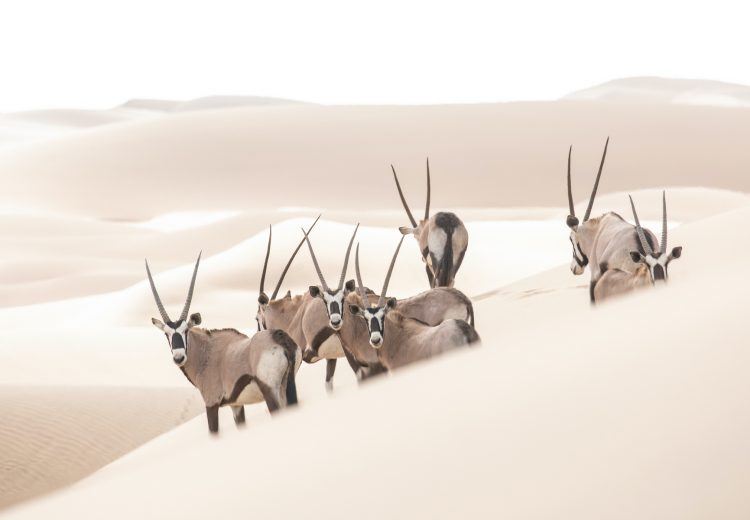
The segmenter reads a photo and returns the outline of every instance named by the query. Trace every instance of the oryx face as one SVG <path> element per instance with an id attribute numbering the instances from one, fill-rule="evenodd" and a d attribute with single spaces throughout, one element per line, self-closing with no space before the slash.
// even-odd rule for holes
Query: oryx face
<path id="1" fill-rule="evenodd" d="M 311 296 L 321 298 L 325 304 L 329 320 L 329 326 L 336 331 L 340 330 L 343 324 L 343 308 L 344 300 L 349 293 L 354 290 L 354 280 L 349 280 L 342 289 L 336 290 L 325 290 L 319 286 L 310 286 L 309 291 Z"/>
<path id="2" fill-rule="evenodd" d="M 373 348 L 378 349 L 382 347 L 385 339 L 385 330 L 384 326 L 386 316 L 389 310 L 395 308 L 397 302 L 395 298 L 389 298 L 384 306 L 380 307 L 376 306 L 365 308 L 361 308 L 357 305 L 352 304 L 348 308 L 353 315 L 363 318 L 366 322 L 369 334 L 369 343 Z"/>
<path id="3" fill-rule="evenodd" d="M 652 283 L 665 282 L 668 280 L 668 268 L 669 264 L 672 260 L 680 257 L 681 253 L 682 247 L 674 247 L 670 253 L 657 252 L 644 255 L 637 251 L 630 252 L 631 258 L 634 262 L 645 264 L 649 269 Z"/>
<path id="4" fill-rule="evenodd" d="M 201 317 L 199 313 L 195 313 L 190 316 L 189 320 L 179 320 L 176 322 L 168 321 L 166 324 L 155 318 L 151 318 L 154 326 L 163 331 L 168 341 L 174 363 L 179 367 L 183 367 L 187 361 L 188 357 L 188 333 L 189 329 L 201 323 Z"/>
<path id="5" fill-rule="evenodd" d="M 584 271 L 589 261 L 587 256 L 582 249 L 579 241 L 577 229 L 571 230 L 569 239 L 572 246 L 572 250 L 573 254 L 570 266 L 571 271 L 575 275 L 581 275 Z"/>

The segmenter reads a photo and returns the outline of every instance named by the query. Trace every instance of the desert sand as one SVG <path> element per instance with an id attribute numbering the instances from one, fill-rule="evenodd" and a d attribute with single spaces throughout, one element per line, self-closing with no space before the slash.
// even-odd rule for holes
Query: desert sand
<path id="1" fill-rule="evenodd" d="M 156 102 L 125 106 L 148 114 L 1 147 L 0 233 L 5 245 L 0 272 L 0 411 L 0 505 L 6 518 L 185 518 L 237 516 L 336 518 L 455 518 L 748 518 L 750 467 L 747 375 L 750 359 L 743 318 L 747 308 L 750 204 L 745 138 L 750 122 L 747 109 L 606 98 L 557 102 L 425 107 L 329 107 L 281 102 L 213 102 Z M 305 227 L 320 212 L 324 215 L 311 237 L 325 274 L 338 273 L 352 226 L 359 221 L 363 276 L 366 284 L 379 287 L 405 221 L 389 171 L 391 161 L 397 168 L 414 213 L 424 211 L 424 157 L 431 156 L 433 210 L 455 209 L 468 225 L 471 243 L 456 285 L 474 299 L 482 345 L 358 386 L 345 362 L 339 362 L 333 395 L 324 392 L 322 363 L 302 366 L 298 378 L 301 406 L 270 418 L 263 406 L 248 407 L 248 426 L 238 431 L 223 410 L 219 438 L 209 438 L 199 396 L 172 363 L 164 336 L 148 323 L 157 312 L 144 277 L 143 260 L 147 255 L 168 310 L 181 307 L 196 254 L 204 250 L 193 305 L 208 327 L 231 326 L 252 334 L 259 277 L 270 223 L 274 230 L 269 282 L 272 286 Z M 569 144 L 574 144 L 574 194 L 583 212 L 607 134 L 613 138 L 593 214 L 611 210 L 631 219 L 626 194 L 634 195 L 644 224 L 658 230 L 661 189 L 668 190 L 671 245 L 683 245 L 684 256 L 670 265 L 670 284 L 592 308 L 588 300 L 588 277 L 570 274 L 564 165 Z M 403 297 L 427 288 L 415 242 L 407 240 L 390 281 L 393 294 Z M 302 250 L 283 286 L 297 294 L 316 281 L 307 251 Z"/>

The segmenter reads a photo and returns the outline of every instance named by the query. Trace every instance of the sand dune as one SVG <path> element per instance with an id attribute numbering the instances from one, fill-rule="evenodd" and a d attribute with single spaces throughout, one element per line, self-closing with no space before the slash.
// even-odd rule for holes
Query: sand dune
<path id="1" fill-rule="evenodd" d="M 198 419 L 107 469 L 73 488 L 10 513 L 7 518 L 42 518 L 63 510 L 74 516 L 106 511 L 111 518 L 147 517 L 155 510 L 161 518 L 184 518 L 244 511 L 257 515 L 350 518 L 352 504 L 368 504 L 358 514 L 364 518 L 452 518 L 459 512 L 483 518 L 502 516 L 521 518 L 746 518 L 750 505 L 746 497 L 750 425 L 743 410 L 749 396 L 745 377 L 750 360 L 741 319 L 749 280 L 741 274 L 750 250 L 750 237 L 742 232 L 750 209 L 741 209 L 681 227 L 673 231 L 673 243 L 685 245 L 685 256 L 675 264 L 670 286 L 590 309 L 584 290 L 541 292 L 521 300 L 516 293 L 523 287 L 547 288 L 551 280 L 561 287 L 576 287 L 578 280 L 562 267 L 529 279 L 478 305 L 485 346 L 454 355 L 332 399 L 319 401 L 237 435 L 228 433 L 219 444 L 199 434 Z M 735 258 L 717 271 L 712 260 L 716 242 L 732 238 Z M 165 506 L 163 483 L 180 480 L 183 499 Z M 304 482 L 288 501 L 288 460 L 294 460 L 295 481 Z"/>
<path id="2" fill-rule="evenodd" d="M 399 208 L 388 166 L 393 163 L 402 175 L 408 200 L 418 208 L 424 196 L 424 157 L 431 157 L 434 207 L 560 206 L 568 145 L 575 144 L 573 162 L 577 184 L 594 176 L 605 137 L 613 138 L 601 192 L 672 186 L 703 186 L 748 192 L 750 185 L 746 173 L 750 164 L 743 136 L 750 134 L 750 111 L 695 106 L 600 104 L 592 101 L 453 106 L 389 107 L 330 107 L 303 105 L 252 107 L 191 112 L 103 127 L 97 131 L 0 151 L 0 168 L 6 173 L 6 187 L 0 195 L 0 203 L 74 214 L 145 220 L 167 212 L 275 209 L 280 205 L 352 210 Z M 142 183 L 132 186 L 132 181 L 146 175 Z M 67 197 L 56 196 L 63 189 Z"/>
<path id="3" fill-rule="evenodd" d="M 202 408 L 196 394 L 185 388 L 166 389 L 58 386 L 6 386 L 0 387 L 0 410 L 4 419 L 0 424 L 0 471 L 3 476 L 0 480 L 0 507 L 6 507 L 22 500 L 48 492 L 85 476 L 118 458 L 136 447 L 195 416 Z"/>
<path id="4" fill-rule="evenodd" d="M 9 518 L 236 516 L 238 510 L 263 517 L 363 517 L 662 518 L 746 518 L 750 423 L 746 419 L 748 354 L 741 316 L 747 306 L 750 203 L 746 145 L 750 116 L 746 110 L 684 105 L 673 100 L 702 85 L 669 86 L 631 104 L 593 100 L 433 107 L 326 107 L 255 98 L 206 98 L 188 103 L 140 99 L 108 112 L 41 112 L 0 119 L 0 137 L 23 127 L 34 140 L 0 149 L 4 188 L 0 195 L 0 236 L 5 247 L 0 264 L 0 470 L 0 507 L 28 500 L 4 513 Z M 327 278 L 337 278 L 353 223 L 359 222 L 364 282 L 378 290 L 405 219 L 387 165 L 394 162 L 416 215 L 424 202 L 424 156 L 431 158 L 433 209 L 455 209 L 466 222 L 471 239 L 457 286 L 473 297 L 483 346 L 359 387 L 346 363 L 340 362 L 331 398 L 323 390 L 324 363 L 303 366 L 298 376 L 300 409 L 271 419 L 262 405 L 247 408 L 249 428 L 237 432 L 224 410 L 219 441 L 208 436 L 199 398 L 172 363 L 165 338 L 148 322 L 157 312 L 144 276 L 143 257 L 149 257 L 161 295 L 171 313 L 181 308 L 196 253 L 204 250 L 192 310 L 202 313 L 206 327 L 235 327 L 252 334 L 258 285 L 269 224 L 275 229 L 268 285 L 272 286 L 305 225 L 320 212 L 324 214 L 311 238 Z M 627 193 L 633 194 L 645 224 L 659 228 L 661 188 L 667 187 L 672 244 L 685 246 L 683 257 L 672 264 L 670 286 L 590 308 L 587 277 L 569 273 L 570 247 L 566 226 L 565 161 L 568 145 L 573 143 L 574 190 L 578 213 L 583 214 L 606 134 L 613 138 L 594 214 L 613 209 L 630 220 Z M 407 239 L 390 285 L 396 296 L 414 294 L 427 286 L 415 241 Z M 282 287 L 300 293 L 316 280 L 307 251 L 303 250 Z M 39 500 L 36 496 L 83 479 L 79 483 Z"/>
<path id="5" fill-rule="evenodd" d="M 672 79 L 653 77 L 635 77 L 615 80 L 572 93 L 562 98 L 570 100 L 591 100 L 635 104 L 633 103 L 662 104 L 667 103 L 689 105 L 701 105 L 723 107 L 750 107 L 750 86 L 715 81 L 688 79 Z"/>

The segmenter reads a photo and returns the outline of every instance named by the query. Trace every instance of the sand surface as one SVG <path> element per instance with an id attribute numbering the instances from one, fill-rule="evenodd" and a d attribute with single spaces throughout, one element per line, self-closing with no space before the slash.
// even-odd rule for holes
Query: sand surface
<path id="1" fill-rule="evenodd" d="M 747 310 L 750 205 L 745 138 L 750 128 L 750 111 L 735 108 L 598 100 L 439 107 L 329 107 L 230 100 L 195 102 L 195 110 L 180 110 L 178 102 L 138 102 L 120 109 L 150 113 L 0 148 L 0 167 L 7 189 L 0 193 L 0 235 L 5 245 L 0 268 L 0 505 L 6 518 L 187 518 L 236 516 L 350 518 L 354 507 L 361 518 L 657 518 L 748 518 L 750 465 L 747 376 L 750 360 L 743 317 Z M 298 378 L 301 406 L 271 419 L 261 404 L 247 408 L 248 427 L 237 431 L 228 412 L 222 410 L 220 438 L 209 438 L 199 396 L 172 363 L 165 339 L 148 321 L 157 314 L 144 274 L 143 259 L 148 257 L 167 309 L 180 309 L 196 254 L 204 250 L 193 305 L 208 327 L 235 327 L 252 334 L 268 224 L 274 231 L 268 284 L 272 286 L 305 227 L 320 211 L 324 215 L 311 237 L 326 277 L 336 279 L 354 222 L 359 222 L 364 283 L 379 289 L 404 219 L 387 165 L 396 164 L 415 214 L 424 211 L 424 157 L 429 153 L 432 165 L 434 210 L 455 209 L 468 225 L 471 243 L 456 285 L 474 299 L 482 345 L 359 387 L 345 362 L 339 364 L 332 396 L 323 391 L 324 363 L 303 366 Z M 683 245 L 683 257 L 670 266 L 670 285 L 592 308 L 588 301 L 588 276 L 571 275 L 564 178 L 567 146 L 573 142 L 576 212 L 584 212 L 605 135 L 613 138 L 594 214 L 611 209 L 630 219 L 627 194 L 632 193 L 645 224 L 658 231 L 661 189 L 668 189 L 671 245 Z M 426 279 L 415 241 L 407 239 L 394 271 L 391 292 L 402 297 L 425 289 Z M 298 294 L 316 281 L 308 253 L 303 249 L 282 286 Z"/>

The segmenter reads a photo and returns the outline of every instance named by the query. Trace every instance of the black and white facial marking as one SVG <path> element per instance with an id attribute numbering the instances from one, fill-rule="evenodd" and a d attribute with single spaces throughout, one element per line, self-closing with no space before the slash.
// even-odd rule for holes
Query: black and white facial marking
<path id="1" fill-rule="evenodd" d="M 648 267 L 651 275 L 651 279 L 653 283 L 660 282 L 666 282 L 668 279 L 668 268 L 669 264 L 672 260 L 680 257 L 681 253 L 682 247 L 674 247 L 670 253 L 662 253 L 658 252 L 650 254 L 645 254 L 639 251 L 631 251 L 630 254 L 632 260 L 636 263 L 643 263 Z"/>
<path id="2" fill-rule="evenodd" d="M 171 321 L 164 323 L 153 317 L 152 322 L 156 327 L 164 332 L 169 344 L 174 363 L 179 367 L 184 366 L 187 361 L 188 351 L 188 330 L 194 326 L 200 324 L 201 318 L 199 313 L 195 313 L 187 320 L 180 320 L 176 322 Z"/>
<path id="3" fill-rule="evenodd" d="M 570 265 L 570 268 L 574 275 L 579 275 L 583 273 L 589 261 L 587 256 L 584 253 L 578 241 L 577 233 L 576 231 L 572 231 L 569 238 L 573 251 L 573 258 Z"/>
<path id="4" fill-rule="evenodd" d="M 366 321 L 369 334 L 369 342 L 371 346 L 377 349 L 382 347 L 385 337 L 384 325 L 387 312 L 396 306 L 396 300 L 392 298 L 387 301 L 385 306 L 381 307 L 371 307 L 363 309 L 356 305 L 350 305 L 350 310 L 353 315 L 361 317 Z"/>
<path id="5" fill-rule="evenodd" d="M 349 280 L 342 289 L 336 291 L 332 290 L 327 291 L 318 286 L 310 286 L 309 291 L 311 296 L 321 298 L 325 304 L 329 319 L 329 326 L 336 331 L 340 330 L 343 324 L 343 306 L 346 296 L 355 289 L 354 280 Z"/>

